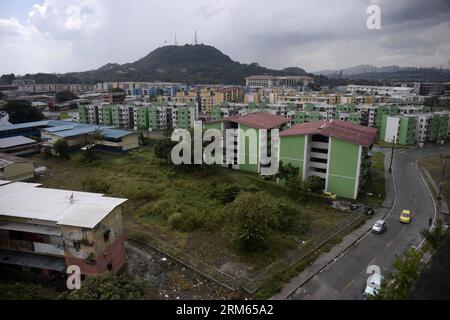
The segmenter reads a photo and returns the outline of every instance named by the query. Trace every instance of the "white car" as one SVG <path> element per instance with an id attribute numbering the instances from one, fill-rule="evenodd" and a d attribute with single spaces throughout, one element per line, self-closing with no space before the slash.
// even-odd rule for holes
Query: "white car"
<path id="1" fill-rule="evenodd" d="M 375 274 L 371 275 L 368 282 L 364 292 L 364 296 L 368 297 L 366 296 L 376 295 L 379 291 L 381 287 L 382 281 L 383 283 L 384 278 L 383 276 L 377 273 L 373 273 Z"/>
<path id="2" fill-rule="evenodd" d="M 379 234 L 384 232 L 386 230 L 387 226 L 387 224 L 385 220 L 378 220 L 374 225 L 372 228 L 372 232 L 377 233 Z"/>

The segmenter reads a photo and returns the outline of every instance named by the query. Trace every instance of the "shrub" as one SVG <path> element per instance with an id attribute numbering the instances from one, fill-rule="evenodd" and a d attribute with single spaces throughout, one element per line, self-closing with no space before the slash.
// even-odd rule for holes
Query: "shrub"
<path id="1" fill-rule="evenodd" d="M 322 178 L 316 176 L 312 176 L 305 181 L 305 189 L 310 192 L 317 193 L 322 193 L 322 191 L 324 188 L 325 187 L 323 179 L 320 179 Z"/>
<path id="2" fill-rule="evenodd" d="M 203 226 L 203 217 L 197 212 L 191 211 L 187 211 L 182 213 L 178 212 L 171 215 L 168 219 L 168 223 L 173 229 L 178 230 L 184 232 L 189 232 L 199 228 Z"/>
<path id="3" fill-rule="evenodd" d="M 110 184 L 105 181 L 102 180 L 97 178 L 90 177 L 82 181 L 82 186 L 83 190 L 87 192 L 100 193 L 107 194 L 110 190 Z"/>
<path id="4" fill-rule="evenodd" d="M 306 233 L 309 229 L 310 221 L 309 217 L 304 214 L 299 207 L 286 202 L 278 202 L 277 207 L 278 230 L 285 232 L 300 234 Z"/>
<path id="5" fill-rule="evenodd" d="M 62 139 L 61 139 L 54 143 L 53 147 L 54 151 L 58 157 L 66 159 L 70 158 L 69 157 L 69 146 L 66 140 Z"/>
<path id="6" fill-rule="evenodd" d="M 277 224 L 276 213 L 277 209 L 271 196 L 265 193 L 261 192 L 256 193 L 242 192 L 229 206 L 225 208 L 228 218 L 228 222 L 231 229 L 231 240 L 242 252 L 252 252 L 261 250 L 265 247 L 265 243 L 270 227 Z"/>

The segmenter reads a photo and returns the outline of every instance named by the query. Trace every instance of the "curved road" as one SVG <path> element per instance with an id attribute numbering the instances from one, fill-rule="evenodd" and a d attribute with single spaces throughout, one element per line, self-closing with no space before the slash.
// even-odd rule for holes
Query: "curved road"
<path id="1" fill-rule="evenodd" d="M 450 151 L 450 146 L 432 148 L 399 150 L 395 152 L 393 169 L 394 167 L 395 193 L 391 179 L 386 181 L 390 209 L 382 209 L 389 215 L 385 218 L 388 227 L 386 232 L 380 235 L 369 233 L 335 262 L 314 277 L 308 282 L 294 292 L 288 299 L 363 299 L 362 293 L 366 285 L 366 281 L 369 275 L 365 272 L 370 264 L 379 266 L 383 275 L 391 271 L 395 256 L 401 254 L 408 248 L 412 246 L 416 247 L 422 240 L 420 234 L 421 230 L 429 227 L 429 217 L 434 218 L 435 214 L 434 201 L 422 177 L 416 164 L 416 160 L 426 156 L 434 155 Z M 407 225 L 399 223 L 399 214 L 404 209 L 411 209 L 414 213 L 411 224 Z M 390 151 L 386 151 L 386 164 L 390 159 Z"/>

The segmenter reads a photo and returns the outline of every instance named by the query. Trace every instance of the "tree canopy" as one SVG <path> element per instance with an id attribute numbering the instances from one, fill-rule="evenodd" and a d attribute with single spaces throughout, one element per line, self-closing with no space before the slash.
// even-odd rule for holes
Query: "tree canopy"
<path id="1" fill-rule="evenodd" d="M 9 115 L 9 121 L 13 124 L 23 123 L 28 122 L 39 121 L 44 119 L 44 115 L 35 107 L 32 106 L 30 102 L 26 101 L 10 101 L 5 105 L 3 106 L 2 110 L 6 111 Z"/>

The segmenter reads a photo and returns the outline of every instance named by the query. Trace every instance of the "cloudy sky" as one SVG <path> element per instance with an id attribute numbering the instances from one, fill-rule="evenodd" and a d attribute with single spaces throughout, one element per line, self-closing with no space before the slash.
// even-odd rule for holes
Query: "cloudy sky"
<path id="1" fill-rule="evenodd" d="M 0 74 L 9 73 L 62 72 L 87 70 L 99 67 L 109 62 L 120 63 L 132 62 L 144 56 L 154 49 L 167 43 L 172 44 L 177 33 L 178 44 L 193 43 L 194 30 L 198 30 L 199 39 L 201 43 L 215 46 L 234 60 L 246 63 L 257 62 L 264 66 L 275 68 L 298 66 L 310 71 L 345 68 L 360 64 L 414 66 L 447 66 L 450 56 L 450 1 L 446 0 L 276 0 L 107 0 L 0 0 Z M 367 30 L 367 6 L 377 4 L 381 9 L 381 30 Z"/>

